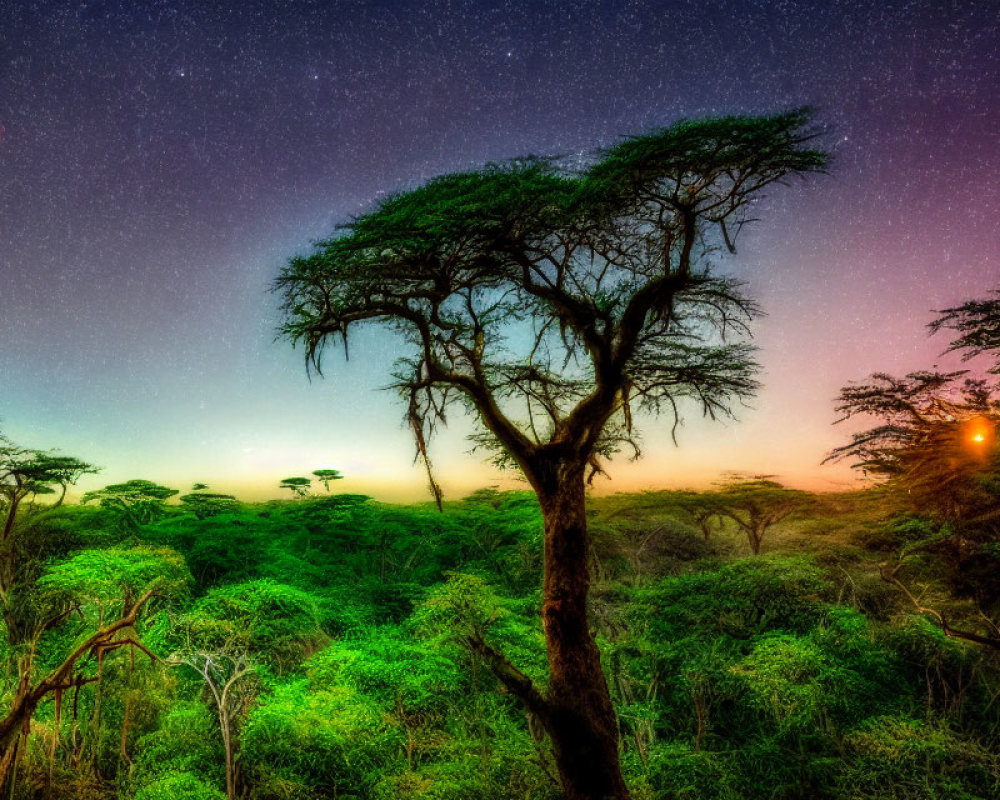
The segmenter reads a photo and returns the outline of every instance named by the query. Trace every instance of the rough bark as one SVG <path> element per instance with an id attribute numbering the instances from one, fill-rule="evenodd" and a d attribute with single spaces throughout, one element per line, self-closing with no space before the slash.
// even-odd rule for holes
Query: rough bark
<path id="1" fill-rule="evenodd" d="M 630 796 L 620 770 L 617 721 L 601 664 L 600 654 L 588 623 L 587 598 L 590 586 L 585 498 L 584 468 L 582 464 L 556 470 L 555 483 L 539 492 L 544 521 L 544 543 L 545 563 L 542 612 L 550 673 L 550 689 L 542 722 L 551 739 L 564 791 L 568 800 L 625 800 Z"/>

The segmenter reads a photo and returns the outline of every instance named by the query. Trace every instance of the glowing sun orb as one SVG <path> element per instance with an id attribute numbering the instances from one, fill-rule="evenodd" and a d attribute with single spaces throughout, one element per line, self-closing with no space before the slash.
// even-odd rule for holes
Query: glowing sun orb
<path id="1" fill-rule="evenodd" d="M 979 443 L 983 442 L 986 439 L 982 433 L 977 433 L 972 436 L 972 441 Z"/>

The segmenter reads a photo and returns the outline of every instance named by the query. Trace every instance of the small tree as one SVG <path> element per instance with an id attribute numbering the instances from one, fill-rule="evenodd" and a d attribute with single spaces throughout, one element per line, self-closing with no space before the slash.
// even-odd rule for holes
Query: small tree
<path id="1" fill-rule="evenodd" d="M 344 477 L 338 470 L 332 469 L 320 469 L 312 472 L 313 475 L 322 482 L 328 493 L 330 490 L 329 482 L 336 480 L 343 479 Z"/>
<path id="2" fill-rule="evenodd" d="M 301 498 L 306 496 L 309 492 L 309 488 L 311 484 L 311 479 L 304 477 L 290 477 L 282 480 L 279 485 L 279 488 L 289 489 L 295 497 Z"/>
<path id="3" fill-rule="evenodd" d="M 235 800 L 237 795 L 236 743 L 234 739 L 236 722 L 258 691 L 258 687 L 250 684 L 249 679 L 253 674 L 255 668 L 248 663 L 245 654 L 235 654 L 192 651 L 174 656 L 170 663 L 177 665 L 186 665 L 198 673 L 210 693 L 217 715 L 222 736 L 225 761 L 226 793 L 227 800 Z"/>
<path id="4" fill-rule="evenodd" d="M 812 498 L 807 492 L 787 488 L 772 480 L 773 476 L 759 475 L 746 477 L 737 477 L 723 486 L 722 490 L 711 495 L 709 502 L 720 516 L 730 519 L 746 534 L 752 553 L 758 556 L 765 535 L 768 530 L 808 504 Z"/>
<path id="5" fill-rule="evenodd" d="M 184 495 L 179 498 L 181 503 L 192 511 L 199 520 L 235 510 L 239 503 L 233 495 L 204 492 L 198 492 Z"/>
<path id="6" fill-rule="evenodd" d="M 563 789 L 570 800 L 627 798 L 618 758 L 618 726 L 587 615 L 589 585 L 585 488 L 605 458 L 623 446 L 639 454 L 633 431 L 634 411 L 665 412 L 679 422 L 679 403 L 692 398 L 708 416 L 730 413 L 732 403 L 754 392 L 756 368 L 750 348 L 723 338 L 746 330 L 755 309 L 736 282 L 713 275 L 708 263 L 723 248 L 730 249 L 762 190 L 794 175 L 823 170 L 827 156 L 807 145 L 814 137 L 807 110 L 767 116 L 686 121 L 647 135 L 632 137 L 599 154 L 587 169 L 572 172 L 551 159 L 530 158 L 438 178 L 383 202 L 306 256 L 292 259 L 276 282 L 285 297 L 285 336 L 305 345 L 308 362 L 319 371 L 325 343 L 343 341 L 357 325 L 379 324 L 398 334 L 401 353 L 394 378 L 435 498 L 442 499 L 431 469 L 426 443 L 453 403 L 472 411 L 483 427 L 477 442 L 492 449 L 499 462 L 517 467 L 537 494 L 544 519 L 544 578 L 542 615 L 551 674 L 545 695 L 495 650 L 479 648 L 501 682 L 531 710 L 552 739 Z"/>
<path id="7" fill-rule="evenodd" d="M 692 522 L 696 525 L 701 532 L 705 543 L 709 542 L 713 527 L 721 527 L 721 515 L 715 493 L 709 492 L 684 491 L 679 493 L 675 500 L 676 507 Z"/>
<path id="8" fill-rule="evenodd" d="M 165 512 L 165 501 L 178 493 L 178 490 L 163 486 L 151 481 L 142 479 L 133 479 L 123 483 L 110 485 L 98 490 L 87 492 L 82 499 L 83 504 L 97 499 L 101 507 L 108 510 L 116 516 L 121 531 L 125 533 L 134 533 L 142 526 L 162 516 Z"/>
<path id="9" fill-rule="evenodd" d="M 13 642 L 28 634 L 16 618 L 14 607 L 20 605 L 14 597 L 16 584 L 24 579 L 24 556 L 32 551 L 30 545 L 20 540 L 24 521 L 37 516 L 62 504 L 68 487 L 84 475 L 96 473 L 98 468 L 79 459 L 50 452 L 19 447 L 0 436 L 0 516 L 3 520 L 0 536 L 0 603 L 9 641 Z M 35 504 L 38 496 L 53 495 L 58 491 L 58 496 L 53 504 Z"/>
<path id="10" fill-rule="evenodd" d="M 215 588 L 203 597 L 180 620 L 179 628 L 184 640 L 182 646 L 171 658 L 171 663 L 190 667 L 198 673 L 208 691 L 219 721 L 224 750 L 227 799 L 232 800 L 238 796 L 237 758 L 239 749 L 238 726 L 260 691 L 260 683 L 253 678 L 257 667 L 262 664 L 279 673 L 286 671 L 327 640 L 319 625 L 316 597 L 296 588 L 264 580 Z"/>

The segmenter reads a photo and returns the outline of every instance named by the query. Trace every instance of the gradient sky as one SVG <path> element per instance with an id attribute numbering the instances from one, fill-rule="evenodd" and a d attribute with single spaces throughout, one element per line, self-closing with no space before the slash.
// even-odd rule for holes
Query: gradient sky
<path id="1" fill-rule="evenodd" d="M 327 378 L 308 382 L 300 353 L 272 339 L 279 315 L 269 284 L 285 260 L 387 192 L 413 186 L 436 174 L 524 154 L 577 154 L 685 117 L 817 106 L 836 160 L 830 175 L 774 192 L 724 270 L 743 276 L 769 316 L 756 325 L 766 388 L 738 422 L 704 424 L 692 410 L 675 449 L 667 421 L 644 422 L 645 460 L 614 465 L 602 491 L 705 484 L 725 470 L 775 473 L 794 486 L 841 489 L 854 480 L 846 466 L 819 466 L 824 454 L 849 432 L 832 426 L 837 388 L 876 369 L 898 373 L 935 364 L 947 341 L 925 336 L 931 310 L 983 295 L 1000 281 L 1000 4 L 997 0 L 742 0 L 585 0 L 542 2 L 232 2 L 0 0 L 0 429 L 19 444 L 62 450 L 104 466 L 82 489 L 139 476 L 182 488 L 197 480 L 244 497 L 277 496 L 280 478 L 332 466 L 349 476 L 337 488 L 395 500 L 427 497 L 396 397 L 376 390 L 387 382 L 395 342 L 372 331 L 354 338 L 350 363 L 327 362 Z M 468 450 L 458 423 L 431 447 L 445 493 L 453 498 L 499 479 Z"/>

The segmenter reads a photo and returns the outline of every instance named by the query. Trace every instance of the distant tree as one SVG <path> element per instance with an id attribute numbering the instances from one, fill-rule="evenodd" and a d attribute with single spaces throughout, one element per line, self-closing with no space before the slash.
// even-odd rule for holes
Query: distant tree
<path id="1" fill-rule="evenodd" d="M 206 484 L 198 482 L 193 484 L 191 488 L 193 492 L 201 491 L 210 487 Z"/>
<path id="2" fill-rule="evenodd" d="M 101 507 L 113 513 L 117 519 L 121 530 L 132 534 L 142 526 L 165 514 L 165 501 L 179 492 L 174 489 L 143 479 L 134 479 L 118 484 L 108 485 L 101 489 L 88 492 L 82 498 L 83 504 L 97 499 Z"/>
<path id="3" fill-rule="evenodd" d="M 366 323 L 380 324 L 400 335 L 395 387 L 406 400 L 408 421 L 437 502 L 442 496 L 431 470 L 426 443 L 452 403 L 473 410 L 484 428 L 476 443 L 493 449 L 499 462 L 517 466 L 540 498 L 545 530 L 543 618 L 550 668 L 546 694 L 482 638 L 469 639 L 507 689 L 528 706 L 552 739 L 563 789 L 570 800 L 628 797 L 619 767 L 617 722 L 587 615 L 589 579 L 585 488 L 606 458 L 622 446 L 638 451 L 632 428 L 635 409 L 666 413 L 679 423 L 681 401 L 692 398 L 706 415 L 729 414 L 733 402 L 752 394 L 757 386 L 751 348 L 721 339 L 744 330 L 755 309 L 736 282 L 711 274 L 708 263 L 723 248 L 730 249 L 763 190 L 792 176 L 823 170 L 826 154 L 811 147 L 810 112 L 802 110 L 770 116 L 685 121 L 647 135 L 629 138 L 603 152 L 583 171 L 569 171 L 550 159 L 531 158 L 433 179 L 420 188 L 393 196 L 349 224 L 309 256 L 293 258 L 275 282 L 285 298 L 285 336 L 305 345 L 308 362 L 319 371 L 324 347 Z"/>
<path id="4" fill-rule="evenodd" d="M 2 540 L 6 541 L 10 537 L 19 510 L 24 502 L 31 503 L 37 496 L 54 494 L 58 486 L 59 496 L 51 508 L 62 504 L 69 485 L 75 483 L 83 475 L 96 473 L 98 468 L 75 457 L 63 456 L 53 452 L 19 447 L 0 435 L 0 512 L 3 516 Z"/>
<path id="5" fill-rule="evenodd" d="M 679 493 L 675 500 L 676 507 L 692 522 L 699 528 L 706 543 L 710 540 L 713 527 L 717 528 L 721 526 L 721 515 L 716 498 L 715 493 L 709 492 L 684 491 Z"/>
<path id="6" fill-rule="evenodd" d="M 282 480 L 279 485 L 279 488 L 283 488 L 291 490 L 293 495 L 300 498 L 306 496 L 309 492 L 309 488 L 311 484 L 311 479 L 304 477 L 290 477 Z"/>
<path id="7" fill-rule="evenodd" d="M 730 519 L 746 534 L 752 553 L 758 556 L 765 535 L 768 530 L 811 502 L 812 496 L 807 492 L 786 488 L 766 475 L 739 476 L 725 484 L 720 491 L 712 493 L 709 500 L 718 515 Z"/>
<path id="8" fill-rule="evenodd" d="M 64 456 L 52 452 L 21 447 L 0 436 L 0 516 L 4 520 L 0 537 L 0 600 L 10 636 L 16 626 L 9 615 L 11 600 L 10 595 L 15 581 L 19 549 L 14 545 L 16 523 L 26 515 L 31 516 L 62 504 L 68 487 L 84 475 L 96 473 L 98 469 L 92 465 L 74 457 Z M 53 504 L 37 505 L 33 502 L 40 496 L 55 494 L 58 489 L 58 497 Z"/>
<path id="9" fill-rule="evenodd" d="M 233 495 L 204 492 L 198 492 L 183 495 L 179 497 L 180 502 L 191 510 L 199 520 L 234 510 L 238 507 L 239 503 Z"/>
<path id="10" fill-rule="evenodd" d="M 330 491 L 329 482 L 336 480 L 343 479 L 344 477 L 338 470 L 332 469 L 320 469 L 312 472 L 313 475 L 322 482 L 328 492 Z"/>

